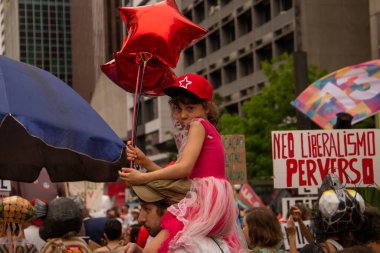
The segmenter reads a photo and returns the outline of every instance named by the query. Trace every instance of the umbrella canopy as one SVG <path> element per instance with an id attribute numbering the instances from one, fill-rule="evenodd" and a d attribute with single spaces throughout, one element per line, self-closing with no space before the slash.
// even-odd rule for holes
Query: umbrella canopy
<path id="1" fill-rule="evenodd" d="M 376 113 L 380 110 L 380 59 L 346 67 L 327 75 L 311 84 L 298 96 L 296 100 L 292 102 L 292 105 L 305 114 L 317 124 L 324 129 L 332 129 L 337 121 L 337 114 L 343 112 L 353 116 L 352 125 Z"/>
<path id="2" fill-rule="evenodd" d="M 0 56 L 0 178 L 18 181 L 29 182 L 36 180 L 42 168 L 46 168 L 52 181 L 56 182 L 85 180 L 97 182 L 115 181 L 118 176 L 117 171 L 125 161 L 124 143 L 87 102 L 68 85 L 50 73 L 36 67 Z"/>

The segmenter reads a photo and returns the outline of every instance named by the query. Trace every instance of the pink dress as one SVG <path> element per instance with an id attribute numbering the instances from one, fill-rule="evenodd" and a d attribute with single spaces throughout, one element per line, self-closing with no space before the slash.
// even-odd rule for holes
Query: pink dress
<path id="1" fill-rule="evenodd" d="M 169 232 L 169 237 L 159 248 L 158 252 L 171 252 L 177 249 L 186 249 L 191 252 L 192 245 L 194 245 L 193 239 L 197 236 L 221 236 L 227 243 L 231 253 L 236 252 L 245 252 L 246 246 L 238 220 L 238 209 L 233 194 L 232 188 L 230 184 L 226 179 L 224 153 L 223 145 L 219 134 L 213 125 L 208 120 L 197 118 L 196 120 L 201 122 L 205 129 L 206 135 L 200 155 L 189 177 L 192 181 L 192 186 L 187 196 L 177 204 L 170 206 L 168 210 L 161 220 L 161 227 Z"/>

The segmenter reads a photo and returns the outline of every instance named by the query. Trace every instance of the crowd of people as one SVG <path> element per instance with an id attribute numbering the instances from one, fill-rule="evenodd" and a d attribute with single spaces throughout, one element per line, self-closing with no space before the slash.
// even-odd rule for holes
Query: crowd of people
<path id="1" fill-rule="evenodd" d="M 234 195 L 234 189 L 226 178 L 223 144 L 216 127 L 219 115 L 216 105 L 212 102 L 213 92 L 211 84 L 201 75 L 187 74 L 178 78 L 173 86 L 163 89 L 170 98 L 171 117 L 175 127 L 174 137 L 179 152 L 177 160 L 164 168 L 150 160 L 142 151 L 131 142 L 127 143 L 127 159 L 144 168 L 146 172 L 131 168 L 122 168 L 119 172 L 120 179 L 131 186 L 139 201 L 139 205 L 131 208 L 127 205 L 108 209 L 105 217 L 91 217 L 80 199 L 66 196 L 65 189 L 52 183 L 43 184 L 41 192 L 47 189 L 56 189 L 55 195 L 29 195 L 33 192 L 18 184 L 11 196 L 3 199 L 0 205 L 1 237 L 0 244 L 0 252 L 43 252 L 50 253 L 71 252 L 76 253 L 99 252 L 129 253 L 172 252 L 179 253 L 192 252 L 196 253 L 209 252 L 239 253 L 252 252 L 256 253 L 309 252 L 380 252 L 380 212 L 378 208 L 366 206 L 363 198 L 356 192 L 343 187 L 334 174 L 328 174 L 320 188 L 317 203 L 311 211 L 305 206 L 291 206 L 284 233 L 277 215 L 270 207 L 256 207 L 244 210 L 242 223 L 239 218 L 239 211 Z M 303 236 L 308 243 L 301 248 L 296 241 L 297 236 Z M 307 226 L 305 220 L 310 220 L 311 227 Z M 285 247 L 284 239 L 288 242 L 289 249 Z"/>

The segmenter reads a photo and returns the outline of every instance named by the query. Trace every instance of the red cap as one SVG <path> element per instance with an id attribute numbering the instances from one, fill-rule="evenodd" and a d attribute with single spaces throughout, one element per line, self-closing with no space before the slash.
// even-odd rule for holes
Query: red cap
<path id="1" fill-rule="evenodd" d="M 201 99 L 205 100 L 212 101 L 213 93 L 213 89 L 211 84 L 203 76 L 194 74 L 185 74 L 185 75 L 178 77 L 175 82 L 173 86 L 168 87 L 164 89 L 164 93 L 171 97 L 180 96 L 187 93 L 190 93 Z"/>

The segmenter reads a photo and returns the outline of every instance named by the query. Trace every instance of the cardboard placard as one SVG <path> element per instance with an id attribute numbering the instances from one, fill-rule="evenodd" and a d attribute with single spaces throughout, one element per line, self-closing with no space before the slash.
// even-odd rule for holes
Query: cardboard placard
<path id="1" fill-rule="evenodd" d="M 102 197 L 103 193 L 104 183 L 97 183 L 85 181 L 81 181 L 79 182 L 69 182 L 69 195 L 72 196 L 77 196 L 81 198 L 84 202 L 86 208 L 90 209 L 90 211 L 96 212 L 102 209 Z"/>
<path id="2" fill-rule="evenodd" d="M 247 182 L 246 160 L 245 147 L 245 135 L 222 135 L 222 140 L 225 152 L 225 161 L 226 173 L 228 181 L 232 184 L 242 184 Z"/>

